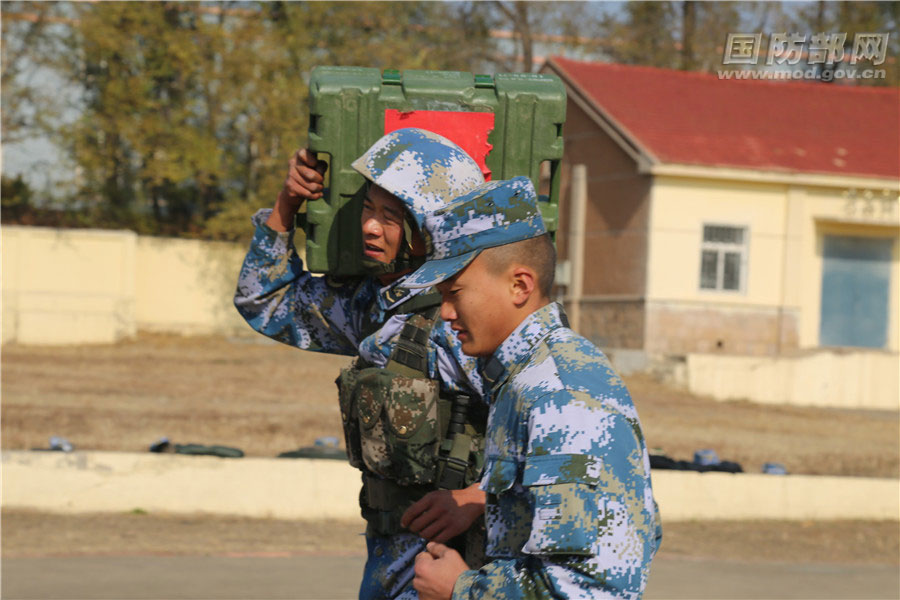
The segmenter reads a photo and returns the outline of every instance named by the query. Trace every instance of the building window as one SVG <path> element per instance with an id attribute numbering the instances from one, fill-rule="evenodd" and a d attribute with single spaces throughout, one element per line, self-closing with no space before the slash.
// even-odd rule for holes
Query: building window
<path id="1" fill-rule="evenodd" d="M 701 251 L 700 288 L 709 290 L 742 291 L 746 267 L 747 241 L 746 228 L 720 225 L 703 225 L 703 240 Z"/>

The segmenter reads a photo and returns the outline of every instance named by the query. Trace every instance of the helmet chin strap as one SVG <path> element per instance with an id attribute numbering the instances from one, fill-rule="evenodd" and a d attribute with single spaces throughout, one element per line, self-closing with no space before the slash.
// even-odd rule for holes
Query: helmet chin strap
<path id="1" fill-rule="evenodd" d="M 419 268 L 425 261 L 425 256 L 412 256 L 408 254 L 404 256 L 398 256 L 395 260 L 388 263 L 384 263 L 367 257 L 363 257 L 362 262 L 363 269 L 368 275 L 375 276 L 398 273 L 408 271 L 413 271 Z"/>
<path id="2" fill-rule="evenodd" d="M 363 270 L 367 275 L 378 277 L 376 276 L 391 274 L 396 271 L 396 260 L 386 263 L 381 262 L 364 256 L 361 261 L 362 263 Z"/>

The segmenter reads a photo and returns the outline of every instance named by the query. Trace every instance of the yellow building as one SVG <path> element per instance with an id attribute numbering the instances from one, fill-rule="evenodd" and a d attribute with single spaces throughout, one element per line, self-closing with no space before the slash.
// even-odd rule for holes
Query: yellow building
<path id="1" fill-rule="evenodd" d="M 837 84 L 721 80 L 712 75 L 553 58 L 543 71 L 558 74 L 566 84 L 568 98 L 559 242 L 560 258 L 570 265 L 564 295 L 575 328 L 614 355 L 631 357 L 635 361 L 694 353 L 786 357 L 814 348 L 857 347 L 897 353 L 900 306 L 900 92 L 896 89 L 851 87 Z"/>

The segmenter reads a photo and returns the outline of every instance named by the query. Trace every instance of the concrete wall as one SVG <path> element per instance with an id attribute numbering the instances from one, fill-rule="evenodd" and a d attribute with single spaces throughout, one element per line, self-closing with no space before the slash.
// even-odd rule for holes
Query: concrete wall
<path id="1" fill-rule="evenodd" d="M 133 336 L 138 329 L 190 334 L 229 333 L 246 330 L 246 326 L 231 304 L 238 272 L 246 249 L 244 245 L 173 239 L 140 237 L 132 232 L 3 226 L 2 234 L 2 343 L 46 344 L 107 343 Z"/>
<path id="2" fill-rule="evenodd" d="M 134 335 L 137 325 L 135 318 L 137 237 L 133 232 L 88 230 L 62 230 L 34 227 L 2 226 L 2 342 L 36 344 L 106 343 Z"/>
<path id="3" fill-rule="evenodd" d="M 602 348 L 614 348 L 618 350 L 642 350 L 644 346 L 645 312 L 645 303 L 641 300 L 635 300 L 595 297 L 586 297 L 581 300 L 580 333 Z M 571 311 L 572 300 L 565 303 L 566 311 Z"/>
<path id="4" fill-rule="evenodd" d="M 881 190 L 809 188 L 803 191 L 797 191 L 792 198 L 793 212 L 799 213 L 797 235 L 802 241 L 800 254 L 795 274 L 799 303 L 803 308 L 799 331 L 801 348 L 819 346 L 819 336 L 823 263 L 823 236 L 828 235 L 858 236 L 893 239 L 887 343 L 887 350 L 900 351 L 900 195 L 895 191 L 886 197 Z M 863 200 L 871 194 L 873 201 Z"/>
<path id="5" fill-rule="evenodd" d="M 587 171 L 587 201 L 584 229 L 584 247 L 583 288 L 580 305 L 581 315 L 577 331 L 600 345 L 634 349 L 644 347 L 643 297 L 646 283 L 649 202 L 652 177 L 639 173 L 635 161 L 598 127 L 593 119 L 570 97 L 567 105 L 566 140 L 560 201 L 560 226 L 557 239 L 560 260 L 567 260 L 571 219 L 570 177 L 572 165 L 584 164 Z M 571 314 L 573 300 L 565 289 L 566 305 Z"/>
<path id="6" fill-rule="evenodd" d="M 2 454 L 2 493 L 4 507 L 36 509 L 53 512 L 126 512 L 137 508 L 154 512 L 225 514 L 292 519 L 359 519 L 357 500 L 360 483 L 358 472 L 343 461 L 298 459 L 230 459 L 173 455 L 79 452 L 68 454 L 48 452 L 9 451 Z M 899 519 L 900 487 L 896 479 L 883 479 L 653 471 L 653 486 L 664 522 L 713 519 Z"/>
<path id="7" fill-rule="evenodd" d="M 652 475 L 654 491 L 664 522 L 691 520 L 742 520 L 765 519 L 832 520 L 866 519 L 877 520 L 900 520 L 900 481 L 891 479 L 791 475 L 779 476 L 759 474 L 697 473 L 668 471 L 654 471 Z"/>
<path id="8" fill-rule="evenodd" d="M 786 238 L 784 232 L 785 186 L 777 184 L 748 184 L 687 178 L 657 177 L 653 188 L 646 344 L 648 353 L 686 354 L 690 352 L 717 351 L 732 353 L 770 354 L 796 347 L 796 336 L 782 335 L 783 324 L 779 320 L 783 310 L 794 312 L 800 307 L 786 305 L 783 271 Z M 742 288 L 739 292 L 700 289 L 700 263 L 704 224 L 745 227 L 749 238 Z M 788 331 L 796 331 L 796 326 L 789 325 Z"/>
<path id="9" fill-rule="evenodd" d="M 797 331 L 798 309 L 783 309 L 779 307 L 747 306 L 678 301 L 653 301 L 646 304 L 647 351 L 653 354 L 682 355 L 690 353 L 708 353 L 717 352 L 726 354 L 774 356 L 797 348 L 798 340 Z"/>
<path id="10" fill-rule="evenodd" d="M 238 274 L 247 248 L 242 244 L 159 238 L 139 237 L 137 246 L 136 269 L 135 318 L 138 330 L 173 331 L 186 334 L 209 333 L 232 333 L 249 329 L 234 308 L 232 301 Z"/>
<path id="11" fill-rule="evenodd" d="M 897 353 L 863 350 L 851 352 L 822 351 L 798 356 L 777 358 L 689 354 L 687 361 L 688 388 L 692 393 L 712 396 L 721 400 L 743 399 L 763 403 L 848 408 L 880 409 L 894 411 L 900 410 L 900 357 Z"/>
<path id="12" fill-rule="evenodd" d="M 648 263 L 646 350 L 651 353 L 682 353 L 716 351 L 737 354 L 771 355 L 799 348 L 818 348 L 822 282 L 822 236 L 828 234 L 867 236 L 894 240 L 886 350 L 898 351 L 900 303 L 900 207 L 896 192 L 876 187 L 886 183 L 872 182 L 872 190 L 719 178 L 715 179 L 690 176 L 658 175 L 653 182 Z M 745 227 L 749 236 L 742 289 L 736 292 L 700 289 L 700 259 L 704 224 Z M 852 198 L 873 196 L 872 209 Z"/>
<path id="13" fill-rule="evenodd" d="M 721 167 L 659 163 L 640 149 L 641 141 L 632 138 L 592 104 L 577 87 L 569 86 L 560 208 L 560 227 L 557 237 L 560 259 L 567 260 L 570 219 L 569 176 L 572 165 L 583 164 L 587 167 L 588 203 L 585 220 L 585 259 L 583 299 L 576 305 L 564 292 L 567 308 L 578 307 L 580 333 L 610 350 L 643 350 L 650 355 L 716 351 L 731 354 L 771 355 L 819 347 L 823 267 L 822 240 L 825 235 L 859 236 L 892 239 L 894 246 L 885 350 L 900 351 L 900 198 L 897 182 L 886 178 L 792 173 L 778 170 L 758 171 Z M 744 280 L 740 291 L 700 290 L 700 256 L 704 224 L 746 227 L 749 234 Z"/>
<path id="14" fill-rule="evenodd" d="M 342 461 L 329 460 L 248 458 L 226 459 L 216 457 L 102 452 L 76 452 L 68 454 L 49 452 L 5 451 L 2 455 L 3 476 L 2 483 L 3 505 L 7 508 L 30 508 L 52 512 L 74 513 L 85 512 L 123 512 L 138 508 L 154 512 L 227 514 L 263 518 L 310 519 L 349 519 L 359 516 L 358 497 L 360 482 L 359 472 Z"/>
<path id="15" fill-rule="evenodd" d="M 589 296 L 602 295 L 643 295 L 645 285 L 646 243 L 651 176 L 639 174 L 633 160 L 607 135 L 602 132 L 577 104 L 570 99 L 567 106 L 567 121 L 565 125 L 565 148 L 563 160 L 563 175 L 560 196 L 560 224 L 557 240 L 561 260 L 567 259 L 570 223 L 569 204 L 571 166 L 584 163 L 587 170 L 587 202 L 585 232 L 585 245 L 584 294 Z"/>

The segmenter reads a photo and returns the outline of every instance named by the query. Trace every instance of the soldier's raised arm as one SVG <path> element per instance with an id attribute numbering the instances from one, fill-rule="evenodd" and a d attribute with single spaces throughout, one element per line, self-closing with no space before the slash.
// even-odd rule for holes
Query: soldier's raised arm
<path id="1" fill-rule="evenodd" d="M 340 288 L 329 286 L 324 278 L 315 277 L 305 269 L 293 241 L 294 231 L 294 217 L 305 201 L 322 198 L 325 163 L 317 160 L 315 154 L 307 149 L 300 149 L 291 156 L 286 176 L 273 208 L 260 210 L 251 220 L 256 229 L 240 271 L 234 301 L 235 307 L 253 329 L 271 338 L 302 349 L 355 356 L 360 339 L 359 315 L 352 305 L 357 289 L 353 284 Z"/>
<path id="2" fill-rule="evenodd" d="M 271 214 L 266 223 L 272 229 L 279 232 L 284 232 L 293 229 L 294 217 L 306 200 L 314 200 L 322 197 L 324 180 L 325 163 L 320 162 L 312 151 L 304 148 L 294 153 L 289 162 L 288 172 Z"/>

